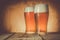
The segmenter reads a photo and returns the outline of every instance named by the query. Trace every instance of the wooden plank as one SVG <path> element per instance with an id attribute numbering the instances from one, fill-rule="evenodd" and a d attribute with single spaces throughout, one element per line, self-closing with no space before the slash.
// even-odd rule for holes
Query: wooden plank
<path id="1" fill-rule="evenodd" d="M 45 40 L 60 40 L 60 34 L 59 33 L 50 33 L 45 36 L 43 34 L 42 37 L 36 34 L 20 34 L 20 33 L 17 33 L 17 34 L 2 34 L 2 35 L 0 35 L 0 40 L 5 40 L 6 39 L 6 40 L 44 40 L 44 39 L 42 39 L 42 37 L 44 38 L 46 38 Z M 47 37 L 47 38 L 46 38 Z"/>
<path id="2" fill-rule="evenodd" d="M 21 34 L 16 34 L 7 39 L 8 40 L 42 40 L 42 39 L 39 35 L 33 34 L 25 34 L 21 36 Z"/>
<path id="3" fill-rule="evenodd" d="M 56 33 L 51 33 L 47 35 L 47 40 L 60 40 L 60 34 L 56 34 L 58 33 L 54 34 Z"/>
<path id="4" fill-rule="evenodd" d="M 0 36 L 0 40 L 4 40 L 5 39 L 11 35 L 13 34 L 1 34 Z"/>

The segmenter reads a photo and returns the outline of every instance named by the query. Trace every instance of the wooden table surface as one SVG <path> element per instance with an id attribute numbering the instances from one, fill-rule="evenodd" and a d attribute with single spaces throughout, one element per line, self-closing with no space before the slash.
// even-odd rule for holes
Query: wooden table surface
<path id="1" fill-rule="evenodd" d="M 15 33 L 15 34 L 0 34 L 0 40 L 41 40 L 41 36 L 35 34 L 34 35 L 26 35 L 26 34 Z M 60 34 L 59 33 L 48 33 L 47 36 L 43 36 L 44 39 L 42 39 L 43 40 L 45 39 L 45 40 L 60 40 Z M 46 38 L 46 39 L 45 39 Z"/>

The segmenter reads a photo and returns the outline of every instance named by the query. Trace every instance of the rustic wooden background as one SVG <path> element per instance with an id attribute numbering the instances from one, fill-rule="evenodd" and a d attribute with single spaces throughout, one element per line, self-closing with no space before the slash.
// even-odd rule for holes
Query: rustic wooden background
<path id="1" fill-rule="evenodd" d="M 4 33 L 9 32 L 7 33 L 16 32 L 20 32 L 25 33 L 26 28 L 25 23 L 25 22 L 24 19 L 25 21 L 24 16 L 24 9 L 29 3 L 29 5 L 33 4 L 33 1 L 29 1 L 17 0 L 0 0 L 0 33 Z M 49 17 L 48 21 L 47 30 L 49 32 L 60 32 L 60 0 L 48 0 L 49 13 Z M 34 4 L 37 4 L 39 2 L 34 1 Z"/>

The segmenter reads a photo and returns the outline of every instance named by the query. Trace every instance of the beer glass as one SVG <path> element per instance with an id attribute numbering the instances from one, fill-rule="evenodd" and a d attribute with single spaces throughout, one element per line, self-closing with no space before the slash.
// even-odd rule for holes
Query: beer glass
<path id="1" fill-rule="evenodd" d="M 29 34 L 35 33 L 36 29 L 34 16 L 34 11 L 32 6 L 27 6 L 29 7 L 25 7 L 24 13 L 25 19 L 26 29 L 26 33 Z"/>
<path id="2" fill-rule="evenodd" d="M 36 23 L 37 30 L 38 34 L 45 35 L 47 31 L 47 27 L 48 17 L 48 9 L 47 4 L 36 4 L 34 10 Z"/>

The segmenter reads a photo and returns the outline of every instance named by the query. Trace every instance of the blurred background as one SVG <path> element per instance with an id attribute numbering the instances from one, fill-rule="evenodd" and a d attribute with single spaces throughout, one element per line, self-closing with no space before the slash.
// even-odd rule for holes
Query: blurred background
<path id="1" fill-rule="evenodd" d="M 29 5 L 39 3 L 35 0 L 0 0 L 0 33 L 25 33 L 26 29 L 25 21 L 24 16 L 24 9 L 29 3 Z M 47 28 L 47 32 L 56 32 L 60 33 L 60 0 L 48 0 L 48 5 L 49 11 L 49 15 Z"/>

